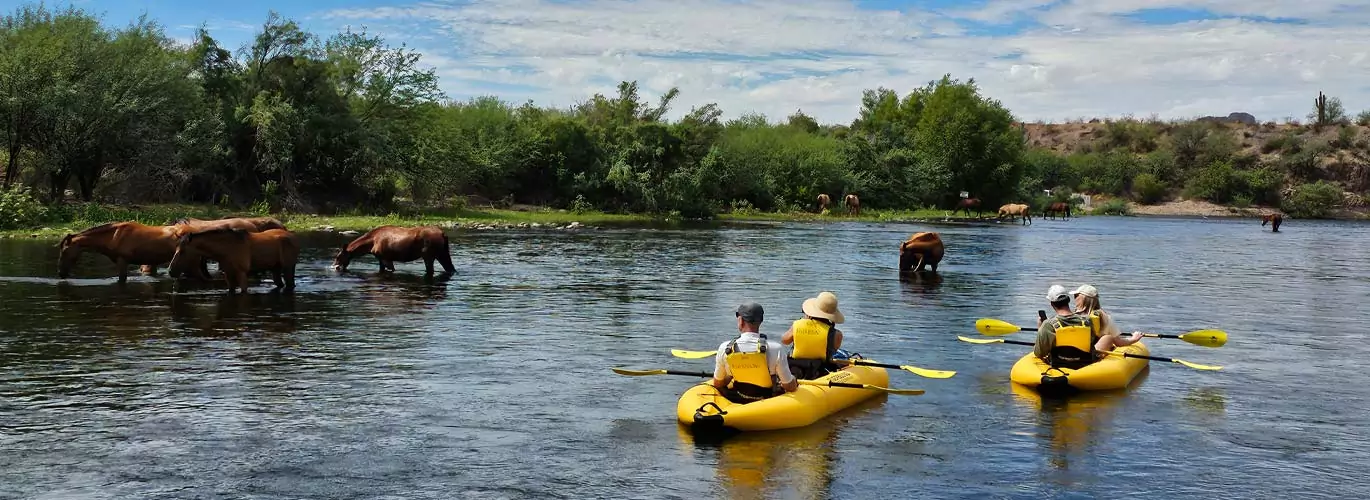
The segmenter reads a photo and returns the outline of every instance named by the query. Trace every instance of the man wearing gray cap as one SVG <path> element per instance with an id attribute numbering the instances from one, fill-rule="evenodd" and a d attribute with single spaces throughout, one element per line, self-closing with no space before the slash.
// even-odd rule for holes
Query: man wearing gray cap
<path id="1" fill-rule="evenodd" d="M 1069 326 L 1089 326 L 1088 317 L 1076 314 L 1071 307 L 1071 296 L 1062 285 L 1052 285 L 1047 292 L 1047 298 L 1055 313 L 1054 317 L 1047 319 L 1043 317 L 1039 318 L 1039 326 L 1034 351 L 1036 356 L 1051 363 L 1062 355 L 1056 344 L 1056 332 L 1057 328 Z M 1092 358 L 1087 357 L 1074 361 L 1086 363 L 1091 362 Z"/>
<path id="2" fill-rule="evenodd" d="M 788 356 L 780 343 L 769 340 L 758 332 L 763 319 L 764 311 L 761 305 L 749 301 L 739 306 L 735 312 L 739 337 L 721 344 L 718 348 L 712 384 L 724 392 L 728 399 L 741 403 L 762 400 L 781 393 L 776 388 L 782 388 L 786 392 L 792 392 L 798 389 L 798 380 L 790 373 Z"/>

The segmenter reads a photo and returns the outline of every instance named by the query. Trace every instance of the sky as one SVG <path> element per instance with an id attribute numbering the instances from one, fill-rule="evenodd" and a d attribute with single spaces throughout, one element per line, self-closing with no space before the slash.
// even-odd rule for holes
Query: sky
<path id="1" fill-rule="evenodd" d="M 984 95 L 1002 102 L 1019 120 L 1057 122 L 1091 117 L 1186 118 L 1246 111 L 1262 121 L 1305 120 L 1319 91 L 1341 99 L 1351 114 L 1370 108 L 1370 0 L 907 0 L 635 0 L 298 0 L 294 2 L 165 0 L 75 0 L 74 4 L 119 26 L 145 13 L 165 26 L 170 36 L 186 39 L 202 24 L 226 46 L 235 48 L 249 41 L 272 9 L 324 37 L 344 27 L 363 28 L 422 52 L 424 63 L 435 68 L 447 97 L 458 100 L 491 94 L 513 102 L 567 107 L 599 93 L 613 96 L 618 81 L 637 80 L 642 93 L 651 100 L 675 86 L 681 90 L 668 116 L 679 117 L 695 106 L 717 102 L 727 118 L 759 112 L 778 122 L 799 109 L 825 123 L 848 123 L 858 114 L 862 90 L 886 87 L 903 94 L 947 74 L 959 80 L 974 78 Z M 10 12 L 21 2 L 0 0 Z"/>

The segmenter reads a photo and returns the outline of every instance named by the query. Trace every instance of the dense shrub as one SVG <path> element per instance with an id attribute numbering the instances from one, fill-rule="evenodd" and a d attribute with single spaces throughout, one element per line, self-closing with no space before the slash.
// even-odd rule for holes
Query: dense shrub
<path id="1" fill-rule="evenodd" d="M 1343 197 L 1343 191 L 1335 184 L 1321 181 L 1314 183 L 1303 184 L 1295 188 L 1292 195 L 1282 203 L 1282 207 L 1284 211 L 1294 217 L 1301 218 L 1319 218 L 1327 216 L 1331 211 L 1341 205 Z"/>
<path id="2" fill-rule="evenodd" d="M 1144 204 L 1154 204 L 1162 201 L 1165 197 L 1167 189 L 1165 184 L 1159 181 L 1154 175 L 1147 173 L 1137 174 L 1132 185 L 1132 190 L 1135 197 L 1138 202 Z"/>
<path id="3" fill-rule="evenodd" d="M 12 229 L 32 227 L 42 222 L 46 216 L 46 209 L 33 195 L 27 187 L 21 186 L 15 186 L 0 192 L 0 229 Z"/>
<path id="4" fill-rule="evenodd" d="M 1094 211 L 1094 213 L 1106 215 L 1126 215 L 1130 213 L 1130 207 L 1125 199 L 1111 199 L 1101 204 Z"/>
<path id="5" fill-rule="evenodd" d="M 1186 197 L 1206 200 L 1215 203 L 1228 203 L 1235 195 L 1244 194 L 1246 188 L 1244 176 L 1240 175 L 1228 162 L 1216 162 L 1196 172 L 1186 185 L 1184 193 Z"/>

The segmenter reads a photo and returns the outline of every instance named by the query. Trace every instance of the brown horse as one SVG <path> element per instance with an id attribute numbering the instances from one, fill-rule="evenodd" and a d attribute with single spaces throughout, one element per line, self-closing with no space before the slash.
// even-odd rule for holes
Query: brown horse
<path id="1" fill-rule="evenodd" d="M 825 194 L 819 194 L 817 198 L 818 206 L 818 212 L 822 213 L 827 210 L 828 206 L 831 201 L 829 195 Z"/>
<path id="2" fill-rule="evenodd" d="M 171 261 L 175 253 L 179 235 L 174 226 L 151 226 L 132 221 L 127 221 L 96 226 L 76 234 L 68 234 L 61 240 L 58 277 L 65 280 L 84 249 L 103 254 L 112 260 L 118 268 L 119 283 L 125 282 L 128 274 L 127 265 L 137 265 L 156 266 Z"/>
<path id="3" fill-rule="evenodd" d="M 1276 213 L 1269 214 L 1262 215 L 1262 228 L 1268 223 L 1270 223 L 1272 227 L 1272 232 L 1278 232 L 1283 219 L 1283 215 Z"/>
<path id="4" fill-rule="evenodd" d="M 900 245 L 900 257 L 899 268 L 901 272 L 906 272 L 911 270 L 915 272 L 921 272 L 925 270 L 925 266 L 930 266 L 932 271 L 936 273 L 938 264 L 945 254 L 945 248 L 939 234 L 935 232 L 920 232 L 914 234 Z"/>
<path id="5" fill-rule="evenodd" d="M 298 260 L 300 246 L 294 234 L 285 229 L 275 229 L 259 232 L 252 232 L 241 229 L 219 228 L 185 234 L 180 237 L 170 267 L 175 268 L 184 263 L 193 250 L 195 255 L 203 255 L 219 263 L 225 274 L 229 293 L 234 293 L 235 287 L 246 293 L 248 288 L 247 273 L 255 271 L 272 271 L 276 288 L 294 289 L 295 268 Z"/>
<path id="6" fill-rule="evenodd" d="M 1064 216 L 1064 218 L 1069 219 L 1071 215 L 1070 212 L 1071 207 L 1069 203 L 1061 202 L 1056 202 L 1050 204 L 1043 214 L 1050 218 L 1054 218 L 1055 215 L 1059 214 Z"/>
<path id="7" fill-rule="evenodd" d="M 849 194 L 844 197 L 844 202 L 847 207 L 849 215 L 859 216 L 860 212 L 860 201 L 856 194 Z"/>
<path id="8" fill-rule="evenodd" d="M 269 217 L 227 217 L 219 219 L 210 220 L 191 218 L 182 218 L 169 221 L 167 225 L 176 227 L 179 236 L 186 234 L 224 228 L 231 229 L 240 229 L 251 232 L 259 232 L 274 229 L 287 229 L 279 220 Z M 209 280 L 208 259 L 201 257 L 198 261 L 198 265 L 187 268 L 194 279 Z M 141 271 L 146 274 L 155 274 L 157 265 L 143 265 Z M 168 274 L 174 278 L 180 277 L 185 269 L 169 269 Z M 187 254 L 186 259 L 194 256 Z M 187 250 L 193 254 L 194 250 Z"/>
<path id="9" fill-rule="evenodd" d="M 965 211 L 967 217 L 970 217 L 970 208 L 975 208 L 977 218 L 981 216 L 983 212 L 981 202 L 981 200 L 977 198 L 966 198 L 959 201 L 953 214 L 963 210 Z"/>
<path id="10" fill-rule="evenodd" d="M 434 259 L 439 262 L 446 273 L 453 273 L 455 269 L 451 261 L 449 240 L 443 230 L 435 226 L 403 227 L 387 225 L 375 228 L 352 241 L 336 254 L 333 264 L 335 270 L 346 271 L 351 259 L 355 256 L 370 253 L 378 259 L 381 272 L 389 271 L 394 272 L 394 261 L 408 262 L 423 258 L 427 273 L 434 273 Z"/>
<path id="11" fill-rule="evenodd" d="M 1007 215 L 1012 222 L 1014 216 L 1020 216 L 1022 219 L 1022 224 L 1026 225 L 1031 223 L 1030 207 L 1025 204 L 1007 204 L 1000 207 L 997 218 L 1001 219 Z"/>

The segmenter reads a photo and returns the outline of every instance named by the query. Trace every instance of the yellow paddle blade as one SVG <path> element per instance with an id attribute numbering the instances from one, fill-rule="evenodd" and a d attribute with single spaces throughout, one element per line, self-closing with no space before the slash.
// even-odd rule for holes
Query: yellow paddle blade
<path id="1" fill-rule="evenodd" d="M 667 370 L 663 369 L 651 370 L 632 370 L 620 368 L 611 368 L 614 372 L 621 375 L 634 376 L 661 375 L 667 374 Z"/>
<path id="2" fill-rule="evenodd" d="M 962 336 L 958 336 L 958 340 L 971 343 L 980 344 L 1002 343 L 1005 341 L 1002 339 L 980 339 L 970 338 Z"/>
<path id="3" fill-rule="evenodd" d="M 1215 371 L 1223 369 L 1219 366 L 1203 365 L 1172 358 L 1172 361 L 1194 369 L 1203 370 L 1208 370 Z"/>
<path id="4" fill-rule="evenodd" d="M 1180 339 L 1192 344 L 1208 347 L 1222 347 L 1227 341 L 1227 332 L 1220 330 L 1213 330 L 1202 330 L 1194 331 L 1180 335 Z"/>
<path id="5" fill-rule="evenodd" d="M 932 378 L 941 379 L 950 378 L 956 374 L 955 371 L 927 369 L 908 365 L 899 365 L 899 368 L 927 378 Z"/>
<path id="6" fill-rule="evenodd" d="M 1023 331 L 1019 326 L 1000 320 L 988 318 L 983 318 L 976 321 L 976 329 L 981 333 L 987 335 L 1006 335 Z"/>
<path id="7" fill-rule="evenodd" d="M 716 351 L 690 351 L 679 349 L 672 349 L 671 352 L 673 356 L 681 358 L 692 359 L 700 359 L 716 356 Z"/>
<path id="8" fill-rule="evenodd" d="M 856 388 L 881 391 L 889 394 L 906 395 L 920 395 L 925 393 L 925 390 L 911 389 L 898 389 L 883 387 L 867 384 L 842 383 L 838 382 L 825 382 L 814 380 L 809 380 L 802 379 L 798 380 L 801 385 L 810 385 L 824 387 Z"/>

